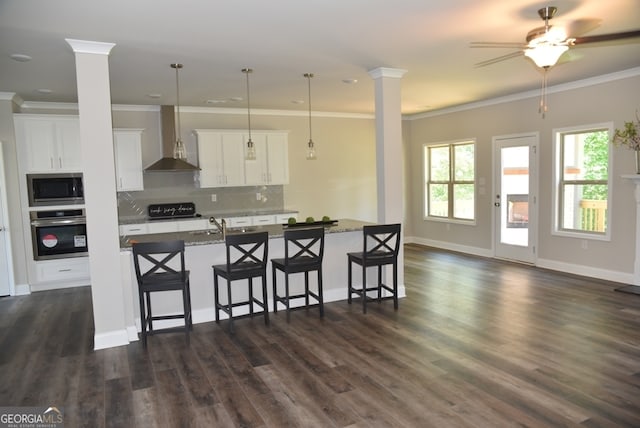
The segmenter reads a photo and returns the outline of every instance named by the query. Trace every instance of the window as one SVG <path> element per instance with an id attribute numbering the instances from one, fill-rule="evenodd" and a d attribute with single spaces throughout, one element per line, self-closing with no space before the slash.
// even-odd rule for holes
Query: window
<path id="1" fill-rule="evenodd" d="M 612 128 L 610 124 L 569 129 L 555 130 L 556 175 L 554 194 L 554 210 L 556 218 L 554 232 L 561 235 L 587 237 L 609 240 L 609 218 L 610 178 L 608 173 L 610 169 L 610 137 Z"/>
<path id="2" fill-rule="evenodd" d="M 466 221 L 475 221 L 475 141 L 466 140 L 453 143 L 424 146 L 424 172 L 425 180 L 424 197 L 425 205 L 424 209 L 425 217 L 436 219 L 446 219 Z"/>

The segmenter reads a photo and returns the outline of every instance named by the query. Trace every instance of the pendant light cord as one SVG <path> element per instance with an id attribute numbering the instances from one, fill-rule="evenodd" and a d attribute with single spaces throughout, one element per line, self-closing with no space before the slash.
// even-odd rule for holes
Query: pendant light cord
<path id="1" fill-rule="evenodd" d="M 246 74 L 246 78 L 247 100 L 247 104 L 248 120 L 248 124 L 249 142 L 252 142 L 251 137 L 251 133 L 250 104 L 250 100 L 249 79 L 249 75 L 253 70 L 249 68 L 246 68 L 241 71 Z"/>
<path id="2" fill-rule="evenodd" d="M 176 71 L 176 88 L 177 100 L 176 98 L 177 106 L 177 127 L 174 131 L 175 135 L 176 142 L 181 134 L 180 108 L 180 103 L 179 80 L 178 75 L 180 67 L 182 69 L 182 64 L 173 64 L 172 66 Z"/>
<path id="3" fill-rule="evenodd" d="M 308 102 L 309 124 L 309 141 L 312 145 L 312 131 L 311 110 L 311 86 L 310 81 L 314 74 L 310 73 L 306 73 L 303 75 L 307 78 L 308 82 Z"/>

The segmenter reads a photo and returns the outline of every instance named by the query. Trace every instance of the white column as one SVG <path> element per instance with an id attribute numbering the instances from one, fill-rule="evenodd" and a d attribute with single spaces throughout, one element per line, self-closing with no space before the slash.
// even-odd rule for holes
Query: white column
<path id="1" fill-rule="evenodd" d="M 84 184 L 93 308 L 95 331 L 94 343 L 96 349 L 129 344 L 126 327 L 123 289 L 121 283 L 120 257 L 112 125 L 108 55 L 115 44 L 67 39 L 68 43 L 75 53 Z"/>
<path id="2" fill-rule="evenodd" d="M 635 253 L 634 266 L 633 281 L 633 285 L 640 286 L 640 173 L 635 175 L 622 175 L 623 178 L 631 180 L 635 183 L 635 193 L 636 207 L 636 232 Z"/>
<path id="3" fill-rule="evenodd" d="M 403 152 L 401 104 L 401 79 L 407 70 L 380 67 L 369 71 L 369 75 L 375 80 L 376 153 L 377 179 L 377 223 L 402 223 L 404 217 Z M 404 289 L 404 253 L 401 245 L 398 260 L 398 289 Z M 391 271 L 386 269 L 386 283 L 390 284 Z"/>

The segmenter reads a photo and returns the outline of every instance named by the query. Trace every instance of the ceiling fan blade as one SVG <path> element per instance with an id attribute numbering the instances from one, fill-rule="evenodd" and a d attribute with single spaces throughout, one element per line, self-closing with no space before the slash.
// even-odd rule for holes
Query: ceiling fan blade
<path id="1" fill-rule="evenodd" d="M 515 58 L 523 55 L 523 51 L 517 51 L 491 59 L 474 64 L 476 68 L 487 66 L 513 58 Z"/>
<path id="2" fill-rule="evenodd" d="M 517 49 L 526 47 L 526 44 L 518 42 L 470 42 L 470 47 L 475 48 L 515 48 Z"/>
<path id="3" fill-rule="evenodd" d="M 613 41 L 632 38 L 640 37 L 640 30 L 634 30 L 625 32 L 604 34 L 598 35 L 578 37 L 573 38 L 573 40 L 570 39 L 570 45 L 578 45 L 582 44 L 591 43 Z"/>
<path id="4" fill-rule="evenodd" d="M 580 36 L 595 29 L 600 26 L 602 20 L 593 18 L 585 18 L 583 19 L 573 20 L 564 26 L 566 33 L 569 37 L 575 37 Z"/>

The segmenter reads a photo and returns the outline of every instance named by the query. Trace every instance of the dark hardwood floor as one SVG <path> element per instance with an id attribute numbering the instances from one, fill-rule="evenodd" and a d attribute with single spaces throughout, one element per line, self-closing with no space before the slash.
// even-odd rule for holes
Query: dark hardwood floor
<path id="1" fill-rule="evenodd" d="M 288 324 L 283 311 L 271 316 L 271 326 L 265 326 L 262 317 L 237 320 L 235 336 L 227 334 L 226 323 L 195 324 L 189 347 L 182 333 L 150 337 L 147 352 L 140 343 L 94 352 L 90 288 L 65 289 L 0 300 L 0 406 L 63 406 L 66 427 L 234 427 L 274 427 L 297 426 L 324 427 L 499 427 L 503 426 L 558 427 L 640 426 L 640 296 L 613 291 L 619 284 L 567 275 L 526 266 L 410 245 L 405 246 L 405 279 L 407 294 L 396 313 L 391 301 L 370 304 L 364 316 L 359 304 L 348 305 L 345 301 L 325 304 L 325 319 L 319 319 L 317 309 L 294 311 Z"/>

